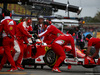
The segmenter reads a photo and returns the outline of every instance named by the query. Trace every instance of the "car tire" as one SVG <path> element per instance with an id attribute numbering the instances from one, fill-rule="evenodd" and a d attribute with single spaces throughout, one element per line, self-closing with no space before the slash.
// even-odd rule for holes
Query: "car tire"
<path id="1" fill-rule="evenodd" d="M 57 56 L 54 51 L 50 49 L 50 50 L 47 51 L 44 58 L 44 62 L 51 68 L 53 68 L 54 65 L 57 60 L 58 57 Z"/>

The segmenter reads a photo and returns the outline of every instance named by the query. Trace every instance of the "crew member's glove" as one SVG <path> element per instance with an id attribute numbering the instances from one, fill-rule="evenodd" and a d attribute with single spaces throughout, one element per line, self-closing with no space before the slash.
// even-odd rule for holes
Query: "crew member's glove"
<path id="1" fill-rule="evenodd" d="M 7 37 L 12 38 L 10 34 L 7 35 L 9 36 Z"/>
<path id="2" fill-rule="evenodd" d="M 31 38 L 34 39 L 33 35 Z"/>
<path id="3" fill-rule="evenodd" d="M 74 57 L 74 61 L 78 61 L 78 58 L 76 57 Z"/>
<path id="4" fill-rule="evenodd" d="M 30 43 L 28 43 L 27 46 L 30 46 Z"/>

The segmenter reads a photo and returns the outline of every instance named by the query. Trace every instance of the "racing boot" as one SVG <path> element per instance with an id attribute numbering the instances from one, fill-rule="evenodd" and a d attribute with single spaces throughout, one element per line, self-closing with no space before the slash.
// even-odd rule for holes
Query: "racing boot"
<path id="1" fill-rule="evenodd" d="M 58 73 L 62 72 L 58 69 L 60 68 L 53 68 L 52 71 L 56 72 L 60 72 Z"/>
<path id="2" fill-rule="evenodd" d="M 10 72 L 17 71 L 18 70 L 15 66 L 15 68 L 10 68 L 12 69 L 6 71 Z"/>
<path id="3" fill-rule="evenodd" d="M 17 69 L 21 71 L 24 70 L 24 69 L 21 64 L 19 64 L 16 62 L 15 62 Z"/>
<path id="4" fill-rule="evenodd" d="M 68 69 L 70 70 L 71 69 L 71 65 L 68 65 Z"/>
<path id="5" fill-rule="evenodd" d="M 23 67 L 19 66 L 17 66 L 17 69 L 21 71 L 25 70 L 24 69 Z"/>

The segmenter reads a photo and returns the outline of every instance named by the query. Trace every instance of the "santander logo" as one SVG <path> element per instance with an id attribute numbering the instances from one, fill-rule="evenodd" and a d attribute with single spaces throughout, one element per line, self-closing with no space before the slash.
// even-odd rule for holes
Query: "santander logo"
<path id="1" fill-rule="evenodd" d="M 35 61 L 41 61 L 41 59 L 39 58 Z"/>

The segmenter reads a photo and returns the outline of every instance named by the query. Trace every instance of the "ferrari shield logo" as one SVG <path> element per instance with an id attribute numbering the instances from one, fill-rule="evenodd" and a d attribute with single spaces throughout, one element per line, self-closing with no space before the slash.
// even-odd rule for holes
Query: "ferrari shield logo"
<path id="1" fill-rule="evenodd" d="M 57 36 L 63 35 L 59 33 L 58 32 Z"/>

